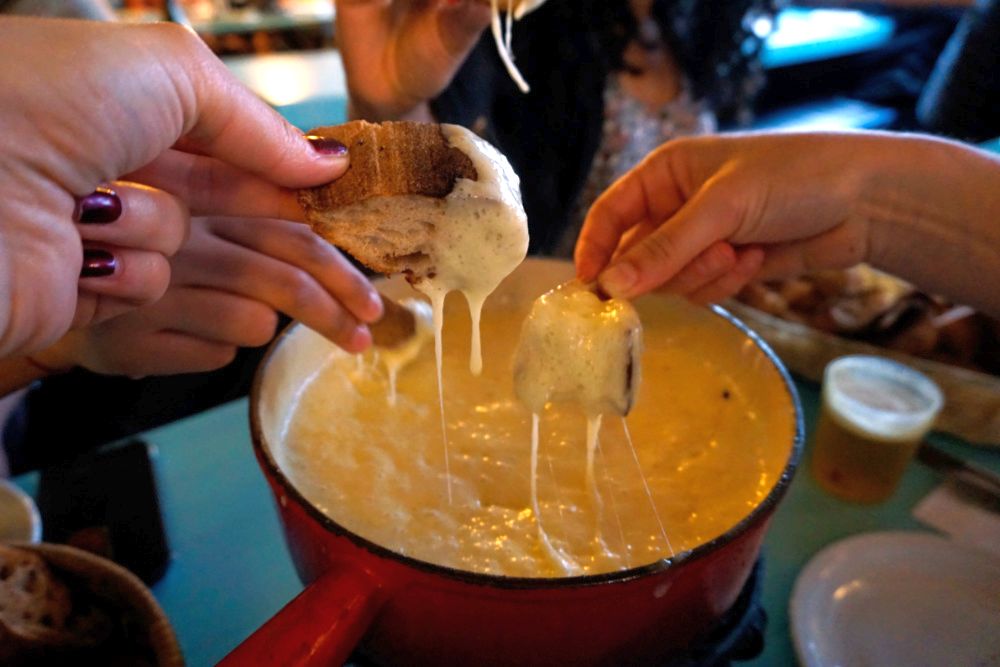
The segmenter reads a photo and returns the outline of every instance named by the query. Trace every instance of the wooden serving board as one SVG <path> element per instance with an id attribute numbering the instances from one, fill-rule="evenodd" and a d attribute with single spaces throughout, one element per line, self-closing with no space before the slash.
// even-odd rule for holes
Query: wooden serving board
<path id="1" fill-rule="evenodd" d="M 813 381 L 820 382 L 826 365 L 835 358 L 852 354 L 869 354 L 891 358 L 921 371 L 933 379 L 945 394 L 945 404 L 935 429 L 955 435 L 972 443 L 1000 448 L 1000 377 L 956 367 L 821 332 L 802 324 L 784 320 L 730 299 L 723 306 L 757 332 L 774 350 L 790 370 Z"/>

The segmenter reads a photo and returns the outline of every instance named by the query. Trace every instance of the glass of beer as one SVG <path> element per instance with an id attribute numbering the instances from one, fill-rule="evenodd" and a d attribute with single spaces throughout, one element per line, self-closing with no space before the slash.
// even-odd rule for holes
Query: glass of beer
<path id="1" fill-rule="evenodd" d="M 822 393 L 822 409 L 813 445 L 812 471 L 819 484 L 830 493 L 845 500 L 867 503 L 877 503 L 891 496 L 922 439 L 931 428 L 943 404 L 942 392 L 928 377 L 900 363 L 876 356 L 856 355 L 838 358 L 825 368 Z"/>

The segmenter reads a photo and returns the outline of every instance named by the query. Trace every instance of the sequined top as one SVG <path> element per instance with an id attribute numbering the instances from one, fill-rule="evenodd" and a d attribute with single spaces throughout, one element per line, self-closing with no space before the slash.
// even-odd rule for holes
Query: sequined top
<path id="1" fill-rule="evenodd" d="M 706 134 L 716 130 L 716 116 L 702 103 L 692 99 L 688 85 L 684 85 L 676 98 L 654 112 L 626 92 L 621 86 L 618 76 L 609 76 L 604 91 L 604 116 L 601 141 L 582 191 L 570 220 L 570 224 L 563 233 L 555 250 L 555 256 L 571 256 L 586 213 L 597 197 L 615 181 L 638 163 L 650 152 L 668 140 L 679 137 Z"/>

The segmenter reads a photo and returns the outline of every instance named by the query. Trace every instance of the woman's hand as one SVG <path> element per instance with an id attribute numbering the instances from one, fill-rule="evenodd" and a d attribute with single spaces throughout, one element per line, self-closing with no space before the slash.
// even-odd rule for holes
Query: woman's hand
<path id="1" fill-rule="evenodd" d="M 735 294 L 750 278 L 777 279 L 820 269 L 842 268 L 866 261 L 931 291 L 1000 314 L 1000 292 L 987 286 L 1000 280 L 1000 160 L 965 145 L 928 137 L 882 133 L 816 134 L 727 135 L 679 140 L 663 145 L 600 197 L 589 212 L 575 250 L 578 275 L 584 280 L 596 280 L 609 295 L 631 298 L 657 288 L 699 283 L 701 293 L 714 301 Z M 726 245 L 737 254 L 727 262 L 715 260 L 705 263 L 706 254 L 727 254 Z"/>
<path id="2" fill-rule="evenodd" d="M 174 25 L 128 26 L 87 22 L 0 18 L 0 39 L 5 51 L 0 70 L 0 212 L 0 357 L 42 349 L 63 335 L 69 327 L 89 324 L 159 297 L 169 284 L 167 259 L 187 234 L 188 214 L 252 215 L 297 219 L 302 216 L 292 189 L 332 181 L 348 167 L 344 147 L 325 143 L 313 145 L 250 92 L 242 88 L 193 33 Z M 113 198 L 96 190 L 103 185 L 114 190 L 122 210 L 116 219 Z M 87 221 L 85 212 L 96 207 L 106 222 Z"/>
<path id="3" fill-rule="evenodd" d="M 184 202 L 166 192 L 139 184 L 117 181 L 77 200 L 73 215 L 83 247 L 83 263 L 80 273 L 75 322 L 79 326 L 96 323 L 142 304 L 151 302 L 161 297 L 169 282 L 170 270 L 168 260 L 180 247 L 187 235 L 189 214 Z"/>
<path id="4" fill-rule="evenodd" d="M 336 0 L 338 44 L 343 55 L 353 114 L 371 120 L 405 119 L 430 120 L 427 102 L 445 89 L 491 20 L 489 4 L 480 0 Z"/>
<path id="5" fill-rule="evenodd" d="M 350 352 L 361 351 L 371 343 L 367 329 L 354 313 L 363 313 L 368 321 L 379 315 L 381 305 L 370 284 L 339 252 L 304 225 L 280 220 L 245 220 L 230 218 L 202 218 L 193 220 L 190 238 L 172 262 L 171 286 L 160 301 L 85 329 L 70 332 L 53 347 L 31 356 L 36 365 L 52 370 L 65 370 L 78 365 L 99 373 L 138 376 L 206 371 L 227 365 L 239 348 L 265 345 L 274 336 L 278 311 L 298 319 Z"/>
<path id="6" fill-rule="evenodd" d="M 688 280 L 695 267 L 692 262 L 711 246 L 721 242 L 758 255 L 763 248 L 763 263 L 756 261 L 758 271 L 741 273 L 741 280 L 732 280 L 728 271 L 715 280 L 727 282 L 726 289 L 715 290 L 719 299 L 738 291 L 752 276 L 775 277 L 808 269 L 852 265 L 864 259 L 868 248 L 868 220 L 858 212 L 861 176 L 860 146 L 844 150 L 842 137 L 835 135 L 748 135 L 682 139 L 663 145 L 603 194 L 589 211 L 574 253 L 579 274 L 586 279 L 597 279 L 609 294 L 630 298 L 659 287 Z"/>

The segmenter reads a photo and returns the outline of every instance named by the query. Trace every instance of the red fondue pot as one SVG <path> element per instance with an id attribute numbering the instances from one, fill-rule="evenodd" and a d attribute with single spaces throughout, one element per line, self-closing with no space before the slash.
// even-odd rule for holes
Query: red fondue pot
<path id="1" fill-rule="evenodd" d="M 391 665 L 552 665 L 649 664 L 660 662 L 706 635 L 733 604 L 750 574 L 772 513 L 789 485 L 802 448 L 803 428 L 799 399 L 789 375 L 773 352 L 751 331 L 720 308 L 715 314 L 744 333 L 779 373 L 795 411 L 795 429 L 783 473 L 766 498 L 728 532 L 692 550 L 640 567 L 611 573 L 563 578 L 515 578 L 461 571 L 424 562 L 391 551 L 343 528 L 303 497 L 278 465 L 275 448 L 282 425 L 282 400 L 300 387 L 329 351 L 329 344 L 302 326 L 292 326 L 272 346 L 257 375 L 251 397 L 251 424 L 255 453 L 275 497 L 291 555 L 306 589 L 220 663 L 224 665 L 341 665 L 357 647 L 377 663 Z M 534 295 L 573 276 L 567 262 L 528 260 L 511 278 L 533 286 Z M 401 287 L 383 284 L 387 294 Z"/>

